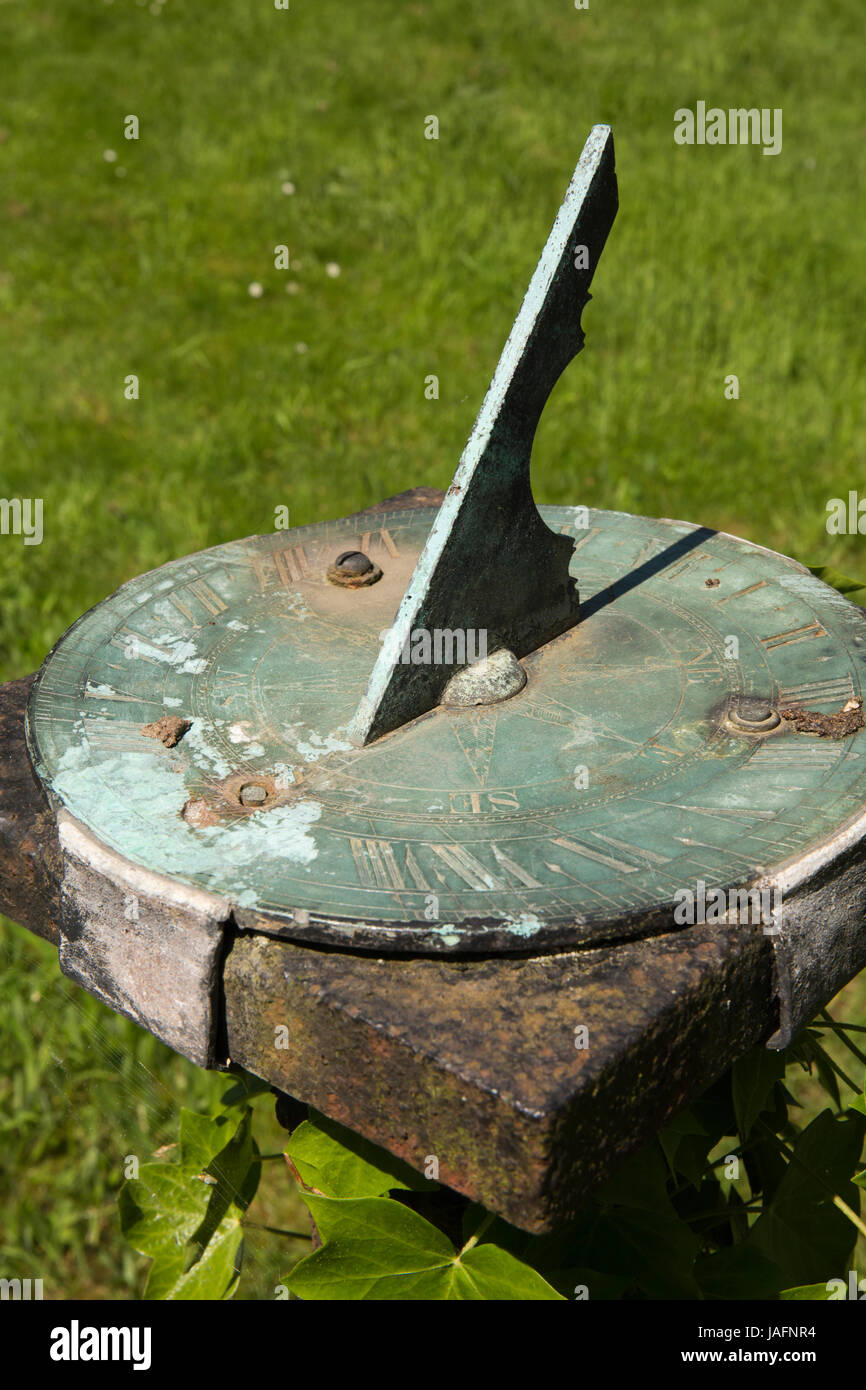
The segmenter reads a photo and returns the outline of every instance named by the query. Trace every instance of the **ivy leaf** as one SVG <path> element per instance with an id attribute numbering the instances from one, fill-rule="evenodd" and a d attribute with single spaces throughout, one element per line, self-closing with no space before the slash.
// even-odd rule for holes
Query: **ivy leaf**
<path id="1" fill-rule="evenodd" d="M 251 1134 L 251 1117 L 248 1109 L 239 1115 L 207 1117 L 185 1110 L 181 1112 L 179 1162 L 144 1164 L 137 1179 L 126 1181 L 118 1196 L 122 1234 L 135 1249 L 153 1259 L 144 1295 L 145 1299 L 222 1299 L 231 1297 L 237 1284 L 243 1239 L 241 1219 L 258 1186 L 260 1167 Z"/>
<path id="2" fill-rule="evenodd" d="M 757 1118 L 769 1105 L 775 1083 L 785 1076 L 785 1060 L 781 1053 L 759 1047 L 753 1049 L 735 1062 L 732 1069 L 732 1098 L 738 1133 L 744 1143 L 747 1139 Z"/>
<path id="3" fill-rule="evenodd" d="M 742 1243 L 721 1249 L 696 1261 L 695 1274 L 702 1296 L 712 1300 L 770 1299 L 778 1294 L 783 1279 L 778 1267 L 756 1248 Z"/>
<path id="4" fill-rule="evenodd" d="M 855 1097 L 850 1103 L 848 1108 L 855 1110 L 862 1114 L 866 1115 L 866 1082 L 864 1082 L 863 1092 Z"/>
<path id="5" fill-rule="evenodd" d="M 785 1301 L 828 1301 L 831 1297 L 831 1290 L 826 1282 L 789 1288 L 780 1292 L 779 1299 Z"/>
<path id="6" fill-rule="evenodd" d="M 699 1240 L 675 1209 L 667 1192 L 665 1163 L 660 1146 L 652 1144 L 633 1155 L 599 1191 L 597 1199 L 602 1208 L 601 1215 L 587 1216 L 585 1229 L 579 1233 L 575 1246 L 583 1263 L 613 1275 L 630 1271 L 632 1278 L 649 1298 L 667 1299 L 700 1297 L 693 1273 L 693 1264 L 700 1248 Z"/>
<path id="7" fill-rule="evenodd" d="M 864 1131 L 863 1119 L 849 1110 L 837 1115 L 826 1109 L 796 1139 L 793 1155 L 776 1190 L 748 1235 L 748 1243 L 761 1251 L 779 1266 L 785 1282 L 793 1286 L 808 1284 L 828 1270 L 844 1268 L 854 1242 L 854 1228 L 833 1203 L 833 1194 L 841 1195 L 855 1209 L 858 1195 L 849 1185 L 859 1163 Z"/>
<path id="8" fill-rule="evenodd" d="M 810 572 L 825 583 L 844 594 L 850 594 L 866 589 L 866 582 L 851 578 L 830 566 L 809 566 Z"/>
<path id="9" fill-rule="evenodd" d="M 387 1198 L 336 1199 L 303 1193 L 324 1245 L 294 1267 L 287 1280 L 290 1290 L 303 1300 L 351 1301 L 448 1300 L 565 1301 L 536 1271 L 493 1244 L 479 1244 L 458 1253 L 444 1234 L 405 1205 Z"/>
<path id="10" fill-rule="evenodd" d="M 606 1214 L 596 1228 L 597 1241 L 587 1253 L 587 1260 L 607 1266 L 613 1272 L 632 1271 L 634 1280 L 650 1299 L 696 1299 L 699 1293 L 693 1270 L 694 1261 L 700 1247 L 699 1239 L 671 1206 L 669 1211 L 615 1209 Z"/>
<path id="11" fill-rule="evenodd" d="M 602 1204 L 644 1209 L 674 1215 L 667 1192 L 665 1164 L 661 1153 L 655 1145 L 651 1144 L 631 1155 L 604 1184 L 597 1193 L 597 1198 Z"/>
<path id="12" fill-rule="evenodd" d="M 690 1107 L 685 1107 L 671 1120 L 658 1136 L 659 1141 L 672 1175 L 681 1174 L 693 1182 L 697 1182 L 705 1166 L 706 1155 L 711 1145 L 705 1128 Z"/>
<path id="13" fill-rule="evenodd" d="M 273 1092 L 270 1084 L 248 1072 L 238 1069 L 234 1082 L 230 1087 L 221 1097 L 220 1102 L 223 1107 L 228 1107 L 246 1104 L 256 1096 Z"/>
<path id="14" fill-rule="evenodd" d="M 309 1117 L 292 1132 L 286 1151 L 305 1185 L 327 1196 L 346 1199 L 380 1196 L 394 1189 L 421 1191 L 437 1191 L 439 1184 L 428 1179 L 388 1152 L 312 1109 Z"/>

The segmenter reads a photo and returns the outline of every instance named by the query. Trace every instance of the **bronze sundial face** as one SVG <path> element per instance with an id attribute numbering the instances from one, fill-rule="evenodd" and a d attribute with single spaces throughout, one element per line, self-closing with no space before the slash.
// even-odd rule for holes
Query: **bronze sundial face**
<path id="1" fill-rule="evenodd" d="M 679 523 L 556 507 L 541 509 L 546 524 L 573 541 L 572 571 L 580 577 L 582 621 L 522 660 L 527 684 L 505 700 L 478 707 L 438 707 L 359 749 L 347 733 L 394 612 L 436 515 L 435 509 L 384 514 L 382 530 L 363 535 L 351 519 L 232 543 L 168 565 L 129 583 L 77 623 L 46 662 L 29 714 L 35 764 L 55 797 L 102 841 L 135 863 L 218 893 L 293 936 L 383 949 L 500 950 L 596 941 L 642 933 L 660 911 L 670 924 L 673 895 L 681 887 L 745 885 L 820 844 L 863 809 L 864 748 L 856 732 L 837 740 L 803 733 L 771 711 L 796 705 L 812 711 L 838 709 L 860 693 L 866 653 L 866 615 L 791 561 L 741 540 Z M 337 554 L 364 551 L 384 573 L 367 587 L 338 588 L 325 577 Z M 193 722 L 173 748 L 143 734 L 142 728 L 172 715 Z"/>
<path id="2" fill-rule="evenodd" d="M 866 635 L 865 614 L 795 563 L 744 541 L 695 526 L 580 508 L 535 508 L 529 485 L 529 455 L 536 422 L 558 373 L 581 346 L 580 310 L 617 207 L 612 142 L 606 127 L 594 128 L 442 508 L 388 513 L 380 530 L 360 533 L 353 518 L 236 542 L 180 560 L 132 581 L 78 622 L 48 657 L 30 705 L 27 735 L 34 763 L 53 800 L 127 861 L 228 899 L 239 921 L 298 938 L 375 950 L 519 951 L 618 940 L 672 927 L 677 892 L 782 880 L 807 859 L 813 871 L 864 814 L 864 752 L 858 726 Z M 852 717 L 828 723 L 814 716 L 847 708 Z"/>

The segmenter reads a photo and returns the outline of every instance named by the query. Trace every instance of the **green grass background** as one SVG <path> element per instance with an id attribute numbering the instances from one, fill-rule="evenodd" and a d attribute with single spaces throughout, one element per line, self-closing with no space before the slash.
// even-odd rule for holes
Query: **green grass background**
<path id="1" fill-rule="evenodd" d="M 517 0 L 475 7 L 453 0 L 406 4 L 296 0 L 283 12 L 266 0 L 3 0 L 0 4 L 0 495 L 44 498 L 43 545 L 0 536 L 0 678 L 32 671 L 72 620 L 134 575 L 190 551 L 272 527 L 275 507 L 288 506 L 294 526 L 347 513 L 414 484 L 447 485 L 590 125 L 602 119 L 614 126 L 621 205 L 584 317 L 588 347 L 552 393 L 536 442 L 532 478 L 537 500 L 605 506 L 704 522 L 820 564 L 866 576 L 864 537 L 826 534 L 826 501 L 866 485 L 863 466 L 866 282 L 862 269 L 866 114 L 862 76 L 862 0 L 730 0 L 726 6 L 598 0 L 580 12 L 567 0 Z M 117 1237 L 112 1205 L 124 1154 L 145 1156 L 175 1137 L 178 1104 L 209 1105 L 226 1081 L 200 1073 L 60 979 L 52 950 L 0 923 L 0 1203 L 0 1274 L 44 1276 L 47 1297 L 136 1296 L 144 1264 Z M 783 108 L 783 152 L 773 159 L 754 147 L 675 147 L 672 113 L 701 99 L 711 105 Z M 302 1218 L 276 1164 L 269 1165 L 256 1220 L 295 1227 Z M 268 1296 L 286 1259 L 273 1236 L 253 1242 L 249 1296 Z M 290 247 L 290 271 L 273 268 L 276 245 Z M 424 400 L 424 378 L 438 375 L 440 399 Z M 739 376 L 740 400 L 725 400 L 724 378 Z M 124 399 L 124 378 L 139 376 L 140 399 Z M 423 139 L 427 115 L 439 117 L 439 141 Z M 140 139 L 124 139 L 126 115 L 139 117 Z M 854 986 L 853 1007 L 864 1017 L 864 989 Z"/>

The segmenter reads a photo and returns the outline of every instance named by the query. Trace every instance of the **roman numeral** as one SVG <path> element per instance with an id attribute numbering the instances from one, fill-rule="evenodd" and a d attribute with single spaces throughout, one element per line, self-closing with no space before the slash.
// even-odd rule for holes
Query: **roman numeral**
<path id="1" fill-rule="evenodd" d="M 196 627 L 202 626 L 185 600 L 191 598 L 196 599 L 209 617 L 213 617 L 226 610 L 226 605 L 215 591 L 203 579 L 187 585 L 182 598 L 180 593 L 174 593 L 169 596 L 169 601 L 191 626 Z"/>
<path id="2" fill-rule="evenodd" d="M 124 626 L 117 630 L 110 639 L 111 645 L 118 647 L 127 655 L 131 653 L 137 658 L 155 665 L 160 665 L 171 661 L 175 654 L 172 648 L 167 647 Z M 162 657 L 148 654 L 148 652 L 163 653 Z"/>
<path id="3" fill-rule="evenodd" d="M 361 537 L 360 550 L 365 553 L 369 552 L 374 535 L 379 545 L 384 548 L 391 558 L 398 558 L 399 553 L 393 539 L 387 529 L 382 528 L 377 532 L 371 532 L 363 533 Z"/>
<path id="4" fill-rule="evenodd" d="M 722 598 L 718 599 L 718 605 L 720 606 L 745 596 L 761 589 L 767 586 L 767 581 L 762 580 L 743 589 L 735 592 Z"/>
<path id="5" fill-rule="evenodd" d="M 391 842 L 384 840 L 350 838 L 350 846 L 362 887 L 397 890 L 404 890 L 406 885 L 396 861 Z"/>
<path id="6" fill-rule="evenodd" d="M 670 862 L 666 858 L 648 850 L 642 849 L 598 832 L 591 832 L 596 839 L 611 845 L 619 851 L 624 851 L 633 862 L 629 862 L 622 855 L 614 856 L 603 853 L 580 842 L 564 837 L 554 838 L 553 843 L 562 848 L 622 873 L 634 873 L 640 870 L 660 866 Z"/>
<path id="7" fill-rule="evenodd" d="M 842 677 L 804 683 L 786 688 L 780 691 L 780 705 L 804 705 L 820 703 L 843 703 L 855 695 L 851 674 Z"/>
<path id="8" fill-rule="evenodd" d="M 294 588 L 302 580 L 309 577 L 310 567 L 303 547 L 297 546 L 271 551 L 265 556 L 253 555 L 253 566 L 261 589 L 265 590 L 276 581 L 280 586 L 287 589 Z"/>
<path id="9" fill-rule="evenodd" d="M 829 744 L 807 741 L 795 735 L 790 742 L 782 740 L 770 740 L 762 744 L 742 768 L 739 775 L 752 771 L 765 775 L 769 771 L 795 772 L 800 768 L 820 769 L 830 770 L 844 754 L 842 750 Z"/>
<path id="10" fill-rule="evenodd" d="M 672 566 L 666 567 L 661 576 L 667 580 L 674 580 L 705 563 L 712 563 L 714 557 L 699 550 L 695 550 Z"/>
<path id="11" fill-rule="evenodd" d="M 85 698 L 99 699 L 101 701 L 112 701 L 151 704 L 155 702 L 139 696 L 133 696 L 113 690 L 109 691 L 104 687 L 96 687 L 88 680 L 85 686 L 84 693 Z"/>
<path id="12" fill-rule="evenodd" d="M 445 845 L 431 844 L 430 849 L 471 888 L 478 891 L 488 890 L 501 890 L 505 885 L 462 845 Z"/>
<path id="13" fill-rule="evenodd" d="M 759 640 L 764 648 L 769 651 L 781 646 L 788 645 L 813 638 L 827 635 L 826 631 L 817 620 L 808 624 L 765 637 L 760 637 Z"/>
<path id="14" fill-rule="evenodd" d="M 490 849 L 500 873 L 493 873 L 485 864 L 462 845 L 450 844 L 431 844 L 424 846 L 437 856 L 441 862 L 471 888 L 476 891 L 506 890 L 515 886 L 508 880 L 508 874 L 525 888 L 539 888 L 543 885 L 510 855 L 491 842 Z M 437 877 L 444 882 L 441 875 L 437 873 Z"/>
<path id="15" fill-rule="evenodd" d="M 714 675 L 719 676 L 719 663 L 710 648 L 706 648 L 702 653 L 686 662 L 684 668 L 687 680 L 701 680 Z"/>
<path id="16" fill-rule="evenodd" d="M 188 590 L 210 614 L 215 616 L 226 610 L 226 605 L 212 587 L 203 580 L 199 580 L 189 585 Z"/>

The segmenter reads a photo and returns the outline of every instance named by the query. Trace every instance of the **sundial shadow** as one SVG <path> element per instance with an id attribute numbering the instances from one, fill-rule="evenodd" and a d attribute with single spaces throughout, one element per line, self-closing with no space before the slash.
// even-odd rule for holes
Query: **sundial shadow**
<path id="1" fill-rule="evenodd" d="M 657 555 L 650 558 L 624 576 L 580 604 L 580 622 L 582 623 L 622 596 L 661 572 L 718 534 L 715 529 L 697 526 L 690 534 L 679 539 Z"/>

